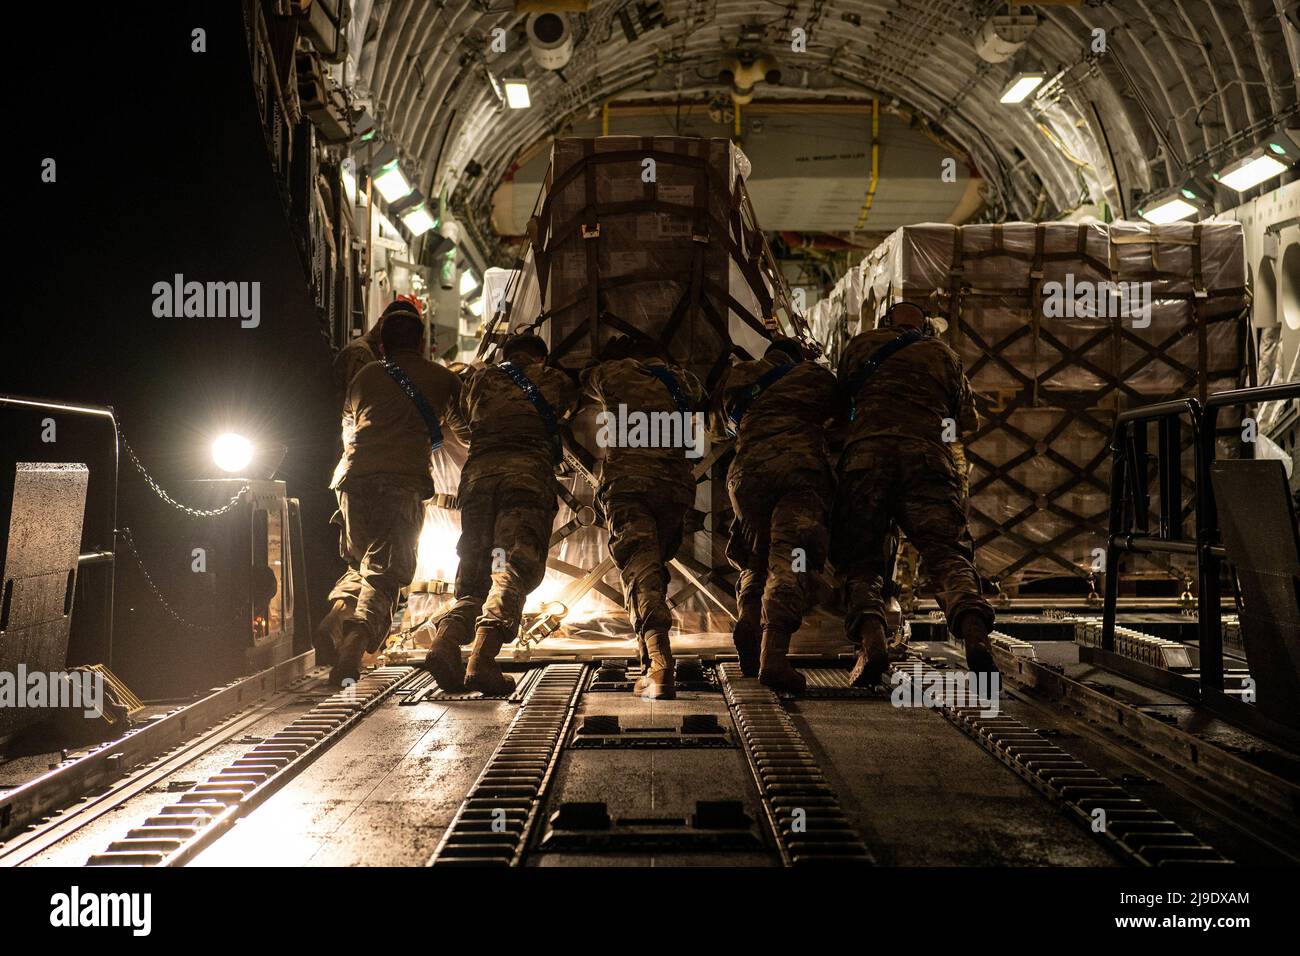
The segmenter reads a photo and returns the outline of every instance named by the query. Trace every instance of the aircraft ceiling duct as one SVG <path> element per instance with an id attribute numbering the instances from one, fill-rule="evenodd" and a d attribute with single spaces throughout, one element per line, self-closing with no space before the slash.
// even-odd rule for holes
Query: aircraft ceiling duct
<path id="1" fill-rule="evenodd" d="M 731 96 L 734 102 L 739 105 L 745 105 L 751 102 L 755 94 L 757 84 L 761 82 L 772 84 L 779 83 L 781 74 L 776 62 L 767 57 L 758 55 L 751 51 L 743 50 L 728 55 L 723 58 L 719 79 L 732 84 Z"/>
<path id="2" fill-rule="evenodd" d="M 974 38 L 974 48 L 979 57 L 990 63 L 999 63 L 1004 62 L 1020 50 L 1038 25 L 1038 19 L 1033 13 L 1019 15 L 1002 15 L 994 16 L 984 22 Z"/>
<path id="3" fill-rule="evenodd" d="M 569 18 L 565 15 L 552 12 L 529 15 L 526 24 L 527 39 L 534 59 L 540 67 L 550 70 L 558 70 L 567 65 L 572 55 L 573 47 L 573 35 Z"/>

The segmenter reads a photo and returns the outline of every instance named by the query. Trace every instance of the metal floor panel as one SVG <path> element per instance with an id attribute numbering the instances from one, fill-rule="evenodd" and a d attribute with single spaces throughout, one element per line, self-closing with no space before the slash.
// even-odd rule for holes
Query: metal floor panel
<path id="1" fill-rule="evenodd" d="M 742 750 L 734 746 L 723 748 L 671 748 L 583 749 L 566 747 L 559 760 L 544 814 L 549 818 L 565 802 L 604 801 L 614 822 L 652 818 L 688 818 L 696 811 L 697 801 L 742 801 L 745 812 L 757 825 L 761 812 Z M 623 727 L 678 727 L 685 715 L 712 714 L 730 731 L 729 711 L 720 692 L 679 692 L 675 700 L 646 701 L 627 693 L 587 693 L 580 699 L 573 727 L 580 727 L 586 716 L 616 715 Z M 764 846 L 753 850 L 683 849 L 660 848 L 638 852 L 568 850 L 530 853 L 526 863 L 531 866 L 772 866 L 777 862 L 774 853 Z M 548 819 L 539 824 L 539 838 L 545 835 Z"/>
<path id="2" fill-rule="evenodd" d="M 1021 780 L 946 721 L 940 714 L 919 708 L 896 708 L 885 699 L 852 703 L 804 699 L 786 707 L 840 799 L 840 803 L 880 865 L 929 866 L 1114 866 L 1118 861 Z"/>
<path id="3" fill-rule="evenodd" d="M 345 739 L 191 864 L 205 866 L 277 865 L 282 866 L 423 866 L 518 708 L 502 701 L 461 701 L 405 707 L 392 698 L 363 721 Z"/>

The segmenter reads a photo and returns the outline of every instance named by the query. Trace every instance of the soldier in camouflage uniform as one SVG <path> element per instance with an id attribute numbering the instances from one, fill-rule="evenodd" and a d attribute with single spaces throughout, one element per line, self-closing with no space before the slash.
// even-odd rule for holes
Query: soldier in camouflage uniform
<path id="1" fill-rule="evenodd" d="M 650 340 L 614 340 L 600 362 L 584 370 L 581 378 L 584 397 L 600 407 L 598 443 L 607 450 L 600 470 L 597 497 L 609 529 L 609 550 L 619 570 L 626 606 L 638 643 L 644 670 L 633 691 L 649 699 L 675 697 L 674 668 L 669 638 L 673 618 L 665 597 L 669 578 L 667 565 L 682 544 L 684 516 L 694 503 L 696 484 L 687 450 L 693 433 L 687 430 L 702 396 L 702 387 L 691 373 L 667 362 L 662 348 Z M 654 447 L 632 447 L 619 444 L 618 418 L 639 413 L 650 421 Z M 656 421 L 670 423 L 668 435 L 654 425 Z"/>
<path id="2" fill-rule="evenodd" d="M 542 582 L 557 504 L 557 488 L 554 471 L 560 449 L 558 426 L 575 411 L 579 392 L 567 374 L 544 365 L 548 347 L 535 335 L 517 335 L 505 341 L 502 365 L 467 368 L 460 402 L 452 424 L 470 449 L 458 490 L 461 529 L 455 603 L 439 621 L 425 662 L 444 691 L 476 690 L 489 695 L 510 694 L 515 682 L 495 662 L 501 647 L 516 638 L 526 597 Z M 473 641 L 468 667 L 462 668 L 460 647 Z"/>
<path id="3" fill-rule="evenodd" d="M 968 664 L 977 672 L 994 671 L 989 639 L 995 612 L 981 594 L 965 512 L 962 483 L 950 444 L 979 426 L 972 393 L 958 356 L 939 339 L 924 334 L 926 315 L 920 307 L 906 301 L 891 308 L 881 328 L 858 334 L 845 348 L 838 370 L 839 383 L 853 410 L 840 461 L 833 521 L 832 560 L 844 580 L 848 610 L 845 627 L 860 646 L 851 680 L 857 687 L 876 683 L 887 666 L 883 580 L 894 542 L 892 527 L 896 522 L 918 551 L 953 633 L 964 640 Z M 909 342 L 883 358 L 877 350 L 905 337 Z"/>
<path id="4" fill-rule="evenodd" d="M 344 406 L 343 453 L 330 486 L 336 490 L 343 527 L 341 550 L 349 566 L 330 594 L 332 606 L 321 627 L 333 639 L 338 657 L 330 677 L 335 684 L 358 679 L 363 652 L 377 650 L 386 639 L 401 588 L 408 586 L 415 572 L 418 540 L 424 517 L 423 501 L 435 492 L 429 468 L 433 431 L 407 387 L 416 390 L 437 429 L 461 391 L 456 375 L 419 355 L 424 329 L 417 312 L 391 313 L 384 323 L 382 343 L 387 362 L 370 362 L 352 379 Z"/>
<path id="5" fill-rule="evenodd" d="M 734 364 L 719 384 L 711 414 L 711 433 L 716 437 L 735 431 L 735 454 L 728 473 L 728 488 L 735 516 L 726 556 L 739 571 L 737 598 L 739 614 L 733 636 L 743 672 L 774 689 L 800 693 L 807 682 L 787 661 L 788 646 L 808 606 L 813 574 L 821 570 L 827 554 L 827 518 L 834 491 L 824 427 L 836 410 L 837 392 L 833 373 L 806 359 L 801 345 L 793 339 L 778 339 L 767 350 L 763 359 Z"/>

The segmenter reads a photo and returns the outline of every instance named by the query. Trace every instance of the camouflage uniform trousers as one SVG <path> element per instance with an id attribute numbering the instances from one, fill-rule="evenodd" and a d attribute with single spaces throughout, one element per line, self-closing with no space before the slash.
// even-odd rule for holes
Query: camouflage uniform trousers
<path id="1" fill-rule="evenodd" d="M 885 622 L 884 581 L 897 541 L 893 528 L 896 523 L 918 551 L 950 628 L 955 634 L 959 618 L 969 612 L 980 614 L 992 626 L 995 611 L 981 595 L 959 477 L 950 451 L 932 442 L 908 438 L 876 437 L 854 444 L 851 449 L 851 468 L 840 475 L 832 522 L 835 533 L 830 556 L 843 580 L 847 608 L 846 629 L 854 637 L 865 618 L 874 616 Z"/>
<path id="2" fill-rule="evenodd" d="M 639 637 L 649 630 L 668 630 L 674 621 L 667 602 L 669 575 L 667 563 L 675 557 L 682 543 L 684 517 L 690 506 L 678 488 L 662 487 L 630 493 L 615 487 L 602 489 L 600 499 L 609 531 L 609 551 L 619 571 L 625 603 L 633 629 Z"/>
<path id="3" fill-rule="evenodd" d="M 459 560 L 455 585 L 456 600 L 444 616 L 458 624 L 457 630 L 468 637 L 478 626 L 490 626 L 503 631 L 503 641 L 512 641 L 517 634 L 527 596 L 543 581 L 553 524 L 558 508 L 554 479 L 549 475 L 499 474 L 463 482 L 458 496 L 462 530 L 457 549 Z"/>
<path id="4" fill-rule="evenodd" d="M 410 585 L 415 572 L 419 537 L 424 518 L 423 491 L 420 482 L 398 475 L 371 475 L 346 480 L 336 494 L 343 525 L 340 551 L 349 566 L 332 589 L 330 601 L 343 600 L 356 606 L 350 620 L 363 626 L 369 650 L 377 650 L 387 637 L 401 589 Z"/>
<path id="5" fill-rule="evenodd" d="M 737 601 L 740 617 L 778 632 L 793 633 L 799 628 L 812 596 L 815 575 L 825 564 L 828 542 L 827 516 L 833 496 L 833 481 L 828 468 L 774 469 L 746 476 L 728 486 L 735 517 L 726 553 L 731 564 L 738 569 Z"/>

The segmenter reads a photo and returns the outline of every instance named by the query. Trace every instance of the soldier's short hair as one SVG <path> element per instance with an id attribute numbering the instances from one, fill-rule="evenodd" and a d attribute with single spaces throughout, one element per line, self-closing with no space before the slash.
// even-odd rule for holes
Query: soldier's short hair
<path id="1" fill-rule="evenodd" d="M 803 362 L 806 357 L 803 346 L 797 339 L 782 336 L 773 339 L 765 351 L 765 356 L 770 354 L 774 351 L 779 351 L 790 357 L 793 362 Z"/>
<path id="2" fill-rule="evenodd" d="M 413 350 L 419 348 L 423 339 L 424 327 L 422 319 L 413 311 L 386 312 L 380 332 L 380 338 L 385 353 L 401 350 Z"/>
<path id="3" fill-rule="evenodd" d="M 527 352 L 532 354 L 540 360 L 545 361 L 549 354 L 548 346 L 540 337 L 532 333 L 520 333 L 507 337 L 502 346 L 502 353 L 508 360 L 511 355 L 521 352 Z"/>
<path id="4" fill-rule="evenodd" d="M 923 320 L 923 325 L 927 314 L 925 309 L 917 303 L 906 300 L 902 300 L 890 306 L 885 313 L 880 322 L 880 327 L 885 328 L 894 326 L 894 317 L 897 312 L 907 308 L 913 309 L 920 314 Z"/>
<path id="5" fill-rule="evenodd" d="M 381 321 L 386 320 L 388 317 L 396 315 L 408 315 L 413 317 L 419 321 L 422 321 L 422 316 L 418 307 L 413 303 L 406 299 L 399 298 L 394 300 L 387 305 L 381 315 Z"/>

